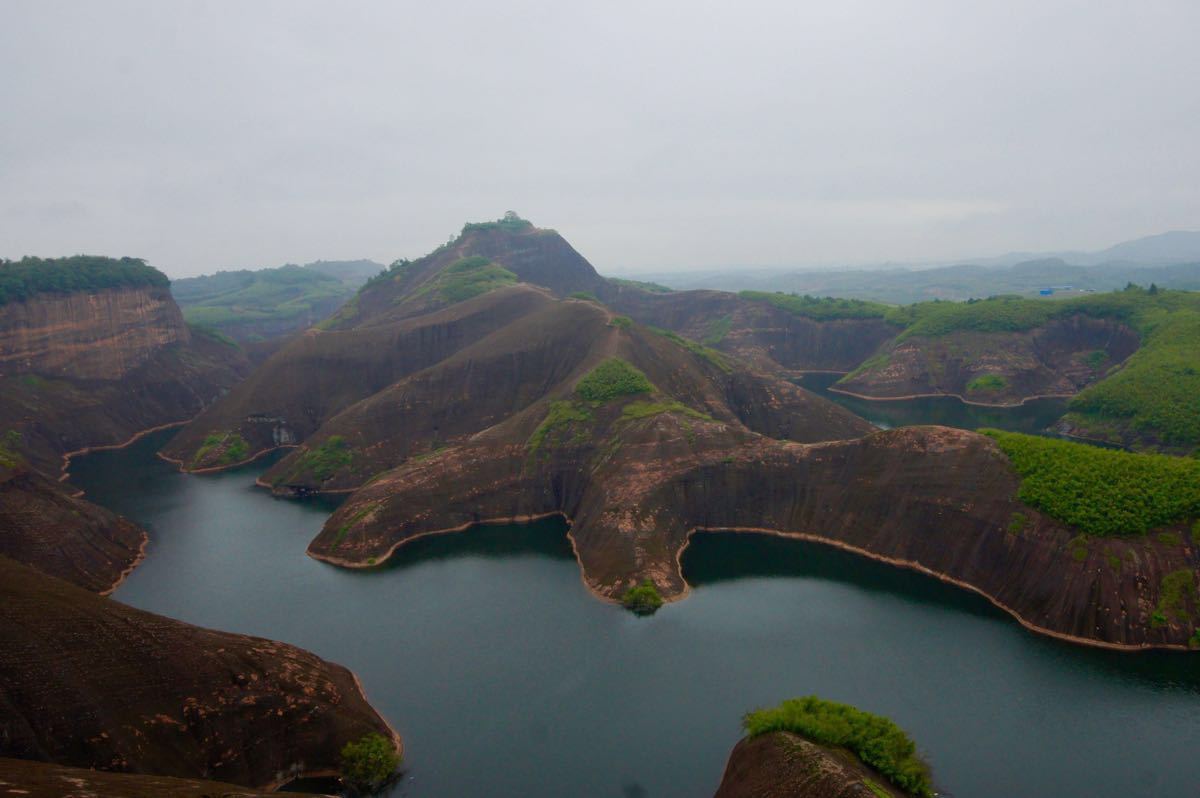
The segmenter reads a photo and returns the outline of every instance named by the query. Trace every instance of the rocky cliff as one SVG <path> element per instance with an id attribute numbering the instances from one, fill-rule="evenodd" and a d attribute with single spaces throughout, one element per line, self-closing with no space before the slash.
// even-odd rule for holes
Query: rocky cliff
<path id="1" fill-rule="evenodd" d="M 905 794 L 889 784 L 885 778 L 864 765 L 857 757 L 845 750 L 821 746 L 791 732 L 775 732 L 741 740 L 732 751 L 715 798 L 902 798 Z"/>
<path id="2" fill-rule="evenodd" d="M 1077 316 L 1051 320 L 1030 330 L 1010 332 L 958 331 L 938 336 L 916 335 L 902 338 L 884 347 L 834 388 L 869 398 L 885 399 L 927 395 L 952 395 L 980 404 L 1011 405 L 1033 396 L 1072 396 L 1102 377 L 1138 349 L 1139 337 L 1133 330 L 1118 321 Z"/>
<path id="3" fill-rule="evenodd" d="M 61 483 L 47 478 L 26 467 L 0 468 L 0 554 L 95 592 L 108 593 L 140 560 L 147 536 L 139 527 L 125 519 L 69 493 Z"/>
<path id="4" fill-rule="evenodd" d="M 131 608 L 0 557 L 0 755 L 103 770 L 218 780 L 269 789 L 300 774 L 327 775 L 337 770 L 340 746 L 367 733 L 379 733 L 399 739 L 367 703 L 352 673 L 300 649 L 270 640 L 207 630 Z"/>
<path id="5" fill-rule="evenodd" d="M 6 795 L 28 798 L 162 798 L 167 795 L 176 798 L 265 798 L 276 793 L 252 791 L 233 784 L 211 781 L 136 774 L 113 773 L 26 760 L 0 758 L 0 787 L 6 790 Z M 306 794 L 289 792 L 288 796 L 302 796 Z"/>

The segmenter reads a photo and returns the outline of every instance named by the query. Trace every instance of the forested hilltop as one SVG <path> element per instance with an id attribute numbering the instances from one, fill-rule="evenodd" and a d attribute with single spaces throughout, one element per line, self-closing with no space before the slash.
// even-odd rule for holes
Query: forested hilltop
<path id="1" fill-rule="evenodd" d="M 123 257 L 119 259 L 101 256 L 78 255 L 70 257 L 54 258 L 25 257 L 19 260 L 0 260 L 0 306 L 13 302 L 23 302 L 41 294 L 66 294 L 83 291 L 96 291 L 113 288 L 146 287 L 166 288 L 170 283 L 166 275 L 137 258 Z"/>

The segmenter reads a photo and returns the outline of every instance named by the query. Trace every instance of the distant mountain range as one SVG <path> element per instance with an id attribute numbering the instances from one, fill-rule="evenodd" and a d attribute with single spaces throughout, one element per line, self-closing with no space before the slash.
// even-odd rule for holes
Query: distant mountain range
<path id="1" fill-rule="evenodd" d="M 1003 294 L 1038 295 L 1049 290 L 1056 294 L 1111 290 L 1125 286 L 1129 282 L 1188 290 L 1200 290 L 1200 232 L 1174 231 L 1116 244 L 1098 252 L 1069 251 L 1048 253 L 1021 252 L 936 265 L 885 265 L 847 269 L 725 269 L 701 272 L 647 273 L 638 276 L 678 289 L 761 290 L 864 299 L 901 304 L 933 299 L 959 300 Z"/>

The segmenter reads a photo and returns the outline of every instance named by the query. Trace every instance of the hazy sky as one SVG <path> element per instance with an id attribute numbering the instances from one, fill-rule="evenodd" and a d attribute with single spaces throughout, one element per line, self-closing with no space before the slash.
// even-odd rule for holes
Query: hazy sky
<path id="1" fill-rule="evenodd" d="M 247 2 L 0 2 L 0 257 L 86 253 L 141 256 L 176 277 L 233 266 L 363 257 L 384 261 L 423 254 L 469 221 L 494 218 L 509 208 L 562 233 L 603 272 L 952 258 L 1016 250 L 1091 249 L 1167 229 L 1200 229 L 1200 2 L 1056 2 L 677 2 Z"/>

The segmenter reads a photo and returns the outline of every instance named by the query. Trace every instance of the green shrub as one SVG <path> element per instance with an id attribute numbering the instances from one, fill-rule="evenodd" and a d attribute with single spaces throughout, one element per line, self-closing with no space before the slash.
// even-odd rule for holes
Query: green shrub
<path id="1" fill-rule="evenodd" d="M 975 378 L 968 383 L 966 388 L 969 393 L 995 393 L 1003 391 L 1009 387 L 1008 381 L 1004 376 L 996 374 L 986 374 Z"/>
<path id="2" fill-rule="evenodd" d="M 213 432 L 207 435 L 193 457 L 192 466 L 219 466 L 230 465 L 242 462 L 248 458 L 250 453 L 248 442 L 236 431 Z"/>
<path id="3" fill-rule="evenodd" d="M 166 288 L 170 283 L 166 275 L 137 258 L 124 257 L 119 259 L 97 256 L 78 255 L 73 257 L 55 258 L 25 257 L 18 261 L 0 259 L 0 306 L 13 302 L 22 302 L 40 294 L 62 294 L 118 288 L 151 287 Z"/>
<path id="4" fill-rule="evenodd" d="M 1168 573 L 1161 579 L 1159 597 L 1155 613 L 1152 617 L 1152 626 L 1163 626 L 1171 619 L 1185 623 L 1191 619 L 1193 613 L 1188 610 L 1189 605 L 1198 609 L 1197 602 L 1198 596 L 1195 575 L 1191 570 L 1185 568 Z"/>
<path id="5" fill-rule="evenodd" d="M 575 389 L 577 394 L 586 401 L 602 403 L 618 398 L 653 392 L 653 386 L 642 372 L 624 360 L 617 358 L 610 358 L 602 362 L 580 380 Z"/>
<path id="6" fill-rule="evenodd" d="M 905 732 L 888 719 L 862 711 L 852 706 L 809 696 L 785 701 L 777 707 L 748 713 L 743 720 L 743 726 L 750 737 L 779 731 L 796 733 L 820 744 L 847 748 L 899 788 L 922 798 L 930 798 L 934 795 L 929 768 L 917 755 L 915 745 Z"/>
<path id="7" fill-rule="evenodd" d="M 373 793 L 385 786 L 393 777 L 400 764 L 401 759 L 390 739 L 377 733 L 369 733 L 355 742 L 349 742 L 341 750 L 341 772 L 344 779 L 353 789 Z"/>
<path id="8" fill-rule="evenodd" d="M 609 326 L 621 329 L 629 329 L 633 324 L 632 319 L 627 316 L 621 315 L 614 315 L 609 322 Z"/>
<path id="9" fill-rule="evenodd" d="M 888 305 L 861 300 L 791 294 L 776 292 L 750 291 L 739 291 L 739 297 L 747 300 L 765 302 L 793 314 L 818 320 L 884 318 L 892 308 Z"/>
<path id="10" fill-rule="evenodd" d="M 732 326 L 732 317 L 727 315 L 711 322 L 708 326 L 705 337 L 703 338 L 702 343 L 707 346 L 715 346 L 725 339 L 731 330 Z"/>
<path id="11" fill-rule="evenodd" d="M 502 218 L 494 221 L 465 224 L 462 230 L 463 235 L 473 232 L 483 232 L 499 230 L 510 232 L 522 232 L 534 229 L 533 223 L 522 218 L 513 211 L 508 211 Z"/>
<path id="12" fill-rule="evenodd" d="M 546 416 L 529 438 L 526 445 L 531 453 L 538 453 L 550 437 L 558 437 L 575 425 L 586 425 L 592 422 L 593 416 L 586 406 L 566 400 L 558 400 L 551 402 Z M 583 442 L 590 434 L 590 430 L 579 428 L 573 438 L 573 442 Z"/>
<path id="13" fill-rule="evenodd" d="M 25 461 L 21 451 L 21 447 L 23 440 L 22 434 L 18 431 L 10 429 L 0 438 L 0 468 L 15 468 L 22 465 Z"/>
<path id="14" fill-rule="evenodd" d="M 1010 460 L 1021 479 L 1018 495 L 1021 501 L 1088 534 L 1104 536 L 1142 534 L 1154 528 L 1200 517 L 1200 461 L 1155 454 L 1140 454 L 1104 449 L 1084 444 L 991 429 L 980 430 L 994 439 Z"/>
<path id="15" fill-rule="evenodd" d="M 1027 516 L 1019 512 L 1015 512 L 1011 515 L 1008 531 L 1010 534 L 1019 535 L 1024 531 L 1027 523 Z"/>
<path id="16" fill-rule="evenodd" d="M 331 478 L 337 471 L 351 463 L 353 458 L 352 452 L 344 437 L 339 435 L 332 435 L 315 447 L 308 450 L 298 457 L 291 473 L 296 477 L 307 472 L 312 474 L 319 482 L 324 482 Z"/>
<path id="17" fill-rule="evenodd" d="M 663 604 L 663 600 L 652 580 L 646 579 L 639 585 L 629 589 L 622 595 L 622 605 L 638 615 L 650 615 L 657 611 Z"/>

